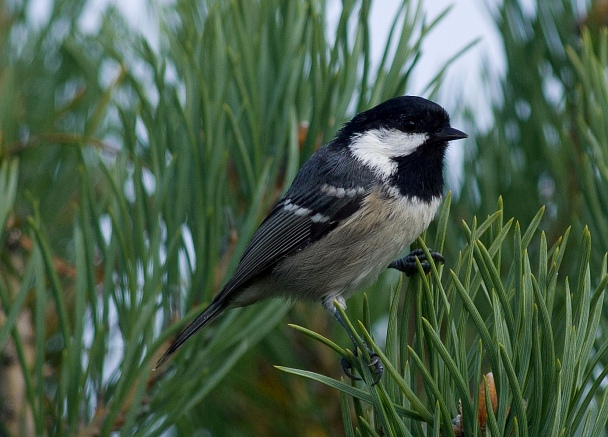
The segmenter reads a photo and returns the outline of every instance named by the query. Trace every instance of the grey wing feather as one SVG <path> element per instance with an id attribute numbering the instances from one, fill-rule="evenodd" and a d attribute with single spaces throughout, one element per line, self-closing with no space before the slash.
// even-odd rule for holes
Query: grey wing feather
<path id="1" fill-rule="evenodd" d="M 352 198 L 332 199 L 322 195 L 321 190 L 309 190 L 308 193 L 297 200 L 286 196 L 277 204 L 255 233 L 245 251 L 234 275 L 218 294 L 213 301 L 178 337 L 167 350 L 157 364 L 157 368 L 190 337 L 217 317 L 230 303 L 239 289 L 274 265 L 283 257 L 295 250 L 300 250 L 323 236 L 351 213 L 362 199 L 363 195 L 358 198 Z M 313 222 L 308 215 L 297 215 L 284 208 L 287 199 L 292 199 L 300 204 L 314 205 L 333 218 L 322 223 Z"/>
<path id="2" fill-rule="evenodd" d="M 254 234 L 242 257 L 235 273 L 220 294 L 228 293 L 245 285 L 251 280 L 273 266 L 283 257 L 295 251 L 301 250 L 313 243 L 336 227 L 338 223 L 346 218 L 357 210 L 366 193 L 348 198 L 328 198 L 318 190 L 314 193 L 310 193 L 302 198 L 290 200 L 298 205 L 304 205 L 315 206 L 314 212 L 321 210 L 329 219 L 323 222 L 313 222 L 310 217 L 316 213 L 305 215 L 298 215 L 284 209 L 287 196 L 280 201 Z"/>
<path id="3" fill-rule="evenodd" d="M 280 259 L 295 251 L 301 250 L 324 236 L 357 210 L 375 182 L 375 175 L 369 170 L 357 165 L 346 149 L 335 149 L 331 143 L 316 152 L 301 168 L 290 188 L 276 205 L 254 234 L 242 257 L 234 275 L 215 298 L 219 300 L 230 300 L 233 292 L 246 285 L 250 281 L 274 266 Z M 355 194 L 349 196 L 327 195 L 322 189 L 323 185 L 348 189 L 356 188 Z M 297 214 L 285 208 L 288 201 L 293 205 L 310 210 L 309 214 Z M 323 215 L 326 220 L 311 220 L 316 213 Z"/>

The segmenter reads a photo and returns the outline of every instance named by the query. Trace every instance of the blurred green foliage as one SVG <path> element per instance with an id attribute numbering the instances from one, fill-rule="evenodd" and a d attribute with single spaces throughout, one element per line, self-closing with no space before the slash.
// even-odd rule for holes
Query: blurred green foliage
<path id="1" fill-rule="evenodd" d="M 133 30 L 117 10 L 108 7 L 92 32 L 80 25 L 89 3 L 75 0 L 52 0 L 48 18 L 32 20 L 32 1 L 0 2 L 0 244 L 0 365 L 21 374 L 20 391 L 25 400 L 16 406 L 6 394 L 0 371 L 0 435 L 205 435 L 378 435 L 449 435 L 460 432 L 449 423 L 460 414 L 465 435 L 481 435 L 475 419 L 481 375 L 493 370 L 499 397 L 497 410 L 487 409 L 491 435 L 603 435 L 607 404 L 598 386 L 608 367 L 602 335 L 608 327 L 608 314 L 602 305 L 606 271 L 606 140 L 608 36 L 602 29 L 608 14 L 600 1 L 583 10 L 575 0 L 537 1 L 531 10 L 515 0 L 504 0 L 493 14 L 506 54 L 506 72 L 498 79 L 488 76 L 494 124 L 481 132 L 471 115 L 462 188 L 426 235 L 449 261 L 429 277 L 399 282 L 397 273 L 386 273 L 377 285 L 349 301 L 351 320 L 364 307 L 361 335 L 387 333 L 382 351 L 387 373 L 379 386 L 341 384 L 338 354 L 283 324 L 285 317 L 335 342 L 335 351 L 348 342 L 318 307 L 270 302 L 231 312 L 190 341 L 166 368 L 151 370 L 167 343 L 211 298 L 232 271 L 252 232 L 304 161 L 354 113 L 406 92 L 426 37 L 443 18 L 427 20 L 420 2 L 402 2 L 379 62 L 371 58 L 369 17 L 372 0 L 345 0 L 331 36 L 325 1 L 179 1 L 155 5 L 151 17 L 160 39 L 154 45 Z M 428 82 L 426 97 L 434 97 L 450 60 Z M 273 364 L 308 370 L 306 380 L 275 369 Z M 473 215 L 491 217 L 477 226 Z M 526 233 L 507 219 L 514 215 Z"/>
<path id="2" fill-rule="evenodd" d="M 352 396 L 362 435 L 379 435 L 372 429 L 381 430 L 385 435 L 404 436 L 445 435 L 449 436 L 492 435 L 604 435 L 608 414 L 608 392 L 605 388 L 598 407 L 594 406 L 594 395 L 608 370 L 603 371 L 599 379 L 595 374 L 598 362 L 608 349 L 608 342 L 597 337 L 608 280 L 608 264 L 605 256 L 598 286 L 591 287 L 589 231 L 585 230 L 578 256 L 578 267 L 573 281 L 557 279 L 569 241 L 570 230 L 549 248 L 545 233 L 540 232 L 538 268 L 532 267 L 529 253 L 544 212 L 542 207 L 525 231 L 512 219 L 505 222 L 501 201 L 498 210 L 481 223 L 465 224 L 465 234 L 469 243 L 464 246 L 448 278 L 442 279 L 443 266 L 433 266 L 431 275 L 418 275 L 392 295 L 384 349 L 379 347 L 370 336 L 369 313 L 362 316 L 367 323 L 358 323 L 366 342 L 380 357 L 387 370 L 383 379 L 377 386 L 367 364 L 370 357 L 357 357 L 325 339 L 302 328 L 297 329 L 323 342 L 351 360 L 365 380 L 364 390 L 311 372 L 280 367 L 285 371 L 318 381 Z M 451 200 L 449 196 L 439 216 L 440 227 L 434 247 L 441 247 L 446 233 Z M 514 253 L 502 279 L 500 273 L 502 248 L 509 245 Z M 469 389 L 484 386 L 485 393 Z M 484 368 L 491 368 L 492 374 L 483 375 Z M 350 414 L 347 406 L 343 408 L 344 415 Z M 597 340 L 599 352 L 593 351 Z"/>

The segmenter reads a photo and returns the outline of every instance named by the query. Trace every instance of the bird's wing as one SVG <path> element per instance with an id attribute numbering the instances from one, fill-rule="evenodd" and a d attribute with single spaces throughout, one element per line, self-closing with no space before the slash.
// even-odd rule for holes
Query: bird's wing
<path id="1" fill-rule="evenodd" d="M 357 211 L 368 191 L 361 188 L 348 190 L 348 193 L 334 192 L 326 184 L 313 187 L 300 196 L 290 195 L 289 191 L 276 205 L 254 234 L 242 257 L 234 275 L 218 294 L 210 305 L 185 329 L 165 352 L 157 364 L 157 368 L 190 337 L 209 323 L 229 305 L 236 292 L 256 277 L 274 266 L 280 259 L 313 243 L 328 233 L 342 221 Z"/>
<path id="2" fill-rule="evenodd" d="M 294 252 L 300 251 L 316 241 L 331 231 L 341 222 L 358 210 L 364 198 L 369 194 L 367 190 L 361 190 L 351 189 L 348 193 L 341 196 L 327 194 L 327 184 L 324 192 L 320 185 L 299 196 L 290 196 L 288 192 L 276 205 L 254 234 L 242 257 L 234 275 L 224 288 L 220 294 L 229 293 L 240 288 L 256 277 L 275 265 L 280 259 Z"/>

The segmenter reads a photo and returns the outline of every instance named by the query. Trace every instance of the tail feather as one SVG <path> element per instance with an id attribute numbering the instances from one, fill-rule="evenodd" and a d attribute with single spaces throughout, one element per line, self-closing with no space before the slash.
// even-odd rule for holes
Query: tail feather
<path id="1" fill-rule="evenodd" d="M 227 303 L 223 300 L 219 300 L 213 302 L 185 328 L 173 342 L 169 348 L 165 351 L 163 355 L 158 361 L 154 370 L 162 365 L 179 347 L 193 335 L 212 321 L 227 307 Z"/>

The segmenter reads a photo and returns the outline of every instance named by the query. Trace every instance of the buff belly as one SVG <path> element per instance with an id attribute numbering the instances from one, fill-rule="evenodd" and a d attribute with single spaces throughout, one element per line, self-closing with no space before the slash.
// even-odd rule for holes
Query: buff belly
<path id="1" fill-rule="evenodd" d="M 429 202 L 424 202 L 418 199 L 408 199 L 393 197 L 378 199 L 379 194 L 372 193 L 364 201 L 361 209 L 324 238 L 296 254 L 278 263 L 271 273 L 253 284 L 241 293 L 234 303 L 238 305 L 245 305 L 267 297 L 279 296 L 300 300 L 309 300 L 330 302 L 340 296 L 346 298 L 356 291 L 375 282 L 379 274 L 386 269 L 388 265 L 426 229 L 433 218 L 440 202 L 438 197 Z M 377 208 L 380 203 L 383 207 Z"/>

